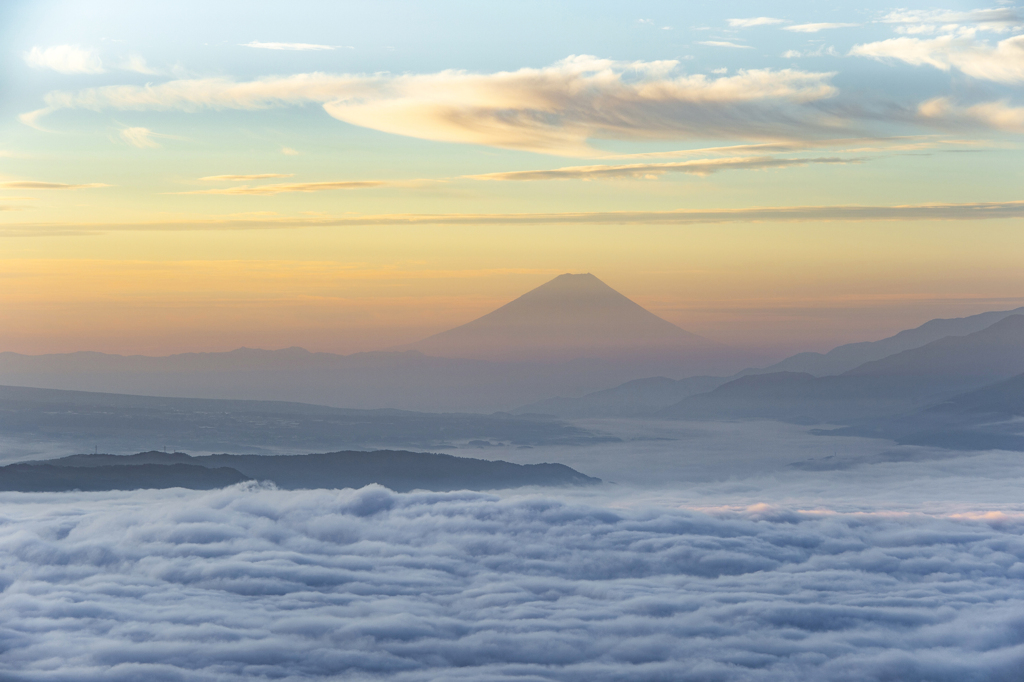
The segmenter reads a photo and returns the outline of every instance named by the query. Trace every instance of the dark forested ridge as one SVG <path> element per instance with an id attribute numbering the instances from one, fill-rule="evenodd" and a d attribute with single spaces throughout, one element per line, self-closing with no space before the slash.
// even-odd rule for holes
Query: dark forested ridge
<path id="1" fill-rule="evenodd" d="M 587 476 L 565 465 L 550 463 L 524 465 L 430 453 L 385 450 L 372 452 L 350 451 L 301 455 L 266 456 L 221 454 L 195 457 L 180 452 L 170 453 L 151 451 L 126 456 L 105 454 L 80 454 L 58 459 L 15 464 L 0 468 L 0 490 L 39 491 L 81 490 L 85 491 L 180 487 L 196 489 L 217 488 L 247 480 L 270 481 L 283 489 L 357 488 L 376 483 L 399 492 L 420 489 L 441 491 L 464 489 L 482 490 L 532 486 L 588 485 L 600 483 L 600 479 Z"/>

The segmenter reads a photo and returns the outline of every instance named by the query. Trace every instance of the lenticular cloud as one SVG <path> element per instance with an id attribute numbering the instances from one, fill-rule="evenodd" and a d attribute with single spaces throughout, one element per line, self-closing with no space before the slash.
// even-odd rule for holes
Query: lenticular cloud
<path id="1" fill-rule="evenodd" d="M 285 491 L 243 485 L 211 493 L 184 491 L 72 494 L 3 494 L 0 540 L 0 677 L 13 680 L 229 680 L 325 678 L 427 680 L 1017 680 L 1024 661 L 1024 523 L 1010 519 L 976 520 L 884 515 L 817 515 L 780 511 L 711 515 L 679 510 L 616 511 L 529 497 L 502 498 L 478 493 L 393 493 L 375 485 L 356 491 Z"/>

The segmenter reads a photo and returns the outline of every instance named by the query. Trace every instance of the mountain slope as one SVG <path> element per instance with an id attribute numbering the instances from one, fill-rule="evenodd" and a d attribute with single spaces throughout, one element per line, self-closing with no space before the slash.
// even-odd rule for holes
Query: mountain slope
<path id="1" fill-rule="evenodd" d="M 831 435 L 863 436 L 889 439 L 901 444 L 920 445 L 956 450 L 981 450 L 996 449 L 1024 451 L 1024 374 L 955 396 L 949 399 L 914 412 L 899 415 L 827 432 Z"/>
<path id="2" fill-rule="evenodd" d="M 490 313 L 470 322 L 405 347 L 431 356 L 507 360 L 561 360 L 583 357 L 619 358 L 633 356 L 679 354 L 690 352 L 725 351 L 724 347 L 680 328 L 646 310 L 590 274 L 563 274 Z"/>
<path id="3" fill-rule="evenodd" d="M 1024 314 L 1024 307 L 1006 311 L 992 311 L 962 318 L 933 319 L 915 328 L 902 331 L 890 337 L 872 342 L 861 342 L 842 345 L 826 353 L 801 353 L 764 368 L 755 370 L 746 370 L 740 374 L 787 371 L 804 372 L 817 376 L 838 375 L 871 361 L 879 360 L 894 354 L 920 347 L 948 336 L 963 336 L 980 331 L 1009 316 Z"/>
<path id="4" fill-rule="evenodd" d="M 544 400 L 517 408 L 516 413 L 538 413 L 566 417 L 622 417 L 650 415 L 666 408 L 687 397 L 706 392 L 745 376 L 789 372 L 801 373 L 819 377 L 842 374 L 863 364 L 926 345 L 949 336 L 962 336 L 980 331 L 1010 316 L 1024 313 L 1024 307 L 1008 311 L 994 311 L 962 318 L 932 320 L 916 328 L 902 331 L 895 335 L 878 341 L 846 344 L 826 353 L 800 353 L 775 364 L 761 368 L 748 368 L 733 375 L 720 377 L 698 376 L 676 380 L 660 377 L 640 379 L 579 397 L 563 397 Z"/>
<path id="5" fill-rule="evenodd" d="M 547 417 L 518 417 L 507 414 L 436 414 L 387 410 L 348 410 L 308 404 L 281 402 L 168 398 L 0 386 L 0 439 L 10 451 L 13 442 L 25 443 L 30 453 L 35 443 L 47 444 L 51 451 L 99 447 L 113 451 L 129 451 L 157 445 L 209 452 L 238 451 L 256 453 L 375 447 L 410 447 L 421 448 L 462 446 L 475 439 L 518 445 L 602 443 L 610 439 Z"/>
<path id="6" fill-rule="evenodd" d="M 662 416 L 677 418 L 767 418 L 814 422 L 851 423 L 909 411 L 1024 372 L 1024 315 L 1011 315 L 981 331 L 961 337 L 947 337 L 918 348 L 865 364 L 838 376 L 816 377 L 806 373 L 783 372 L 748 376 L 727 383 L 708 393 L 687 398 L 663 411 Z"/>

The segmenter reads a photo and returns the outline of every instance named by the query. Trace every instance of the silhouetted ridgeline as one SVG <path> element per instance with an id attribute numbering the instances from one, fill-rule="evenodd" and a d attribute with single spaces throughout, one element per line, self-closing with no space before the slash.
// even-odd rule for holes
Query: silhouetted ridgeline
<path id="1" fill-rule="evenodd" d="M 220 488 L 250 479 L 233 468 L 222 467 L 212 468 L 197 465 L 183 464 L 106 465 L 87 468 L 38 462 L 13 464 L 0 468 L 0 491 L 44 492 L 155 489 L 178 487 L 201 490 Z"/>
<path id="2" fill-rule="evenodd" d="M 101 490 L 180 487 L 196 489 L 216 488 L 251 479 L 271 481 L 283 489 L 357 488 L 376 483 L 400 492 L 418 489 L 441 491 L 465 489 L 478 490 L 536 486 L 587 485 L 600 483 L 600 479 L 587 476 L 561 464 L 520 465 L 502 461 L 490 461 L 439 454 L 402 451 L 344 452 L 283 456 L 239 455 L 224 454 L 193 457 L 186 454 L 150 451 L 128 456 L 103 454 L 75 455 L 58 459 L 16 464 L 0 468 L 0 490 L 32 491 Z"/>
<path id="3" fill-rule="evenodd" d="M 901 373 L 893 364 L 905 363 L 908 357 L 898 358 L 904 353 L 947 339 L 972 336 L 1012 316 L 1020 318 L 1024 308 L 989 312 L 963 318 L 933 320 L 880 341 L 846 344 L 826 353 L 801 353 L 765 368 L 749 368 L 729 377 L 697 376 L 676 380 L 663 377 L 644 378 L 579 397 L 550 398 L 513 409 L 516 414 L 547 414 L 568 418 L 653 416 L 660 413 L 689 418 L 721 418 L 754 417 L 817 421 L 827 411 L 826 420 L 851 416 L 876 407 L 882 415 L 921 404 L 922 392 L 937 398 L 966 388 L 1013 375 L 1013 363 L 979 372 L 962 372 L 960 377 L 952 377 L 943 362 L 933 362 L 909 384 L 897 378 L 884 387 L 885 380 L 877 378 L 888 368 L 873 363 L 892 357 L 888 369 Z M 960 365 L 973 362 L 972 355 L 985 362 L 984 343 L 971 347 L 954 348 L 960 342 L 944 341 L 933 349 Z M 742 381 L 709 399 L 685 400 L 752 375 L 775 375 L 771 379 Z M 831 381 L 828 377 L 855 371 L 867 375 L 874 374 L 876 378 L 859 381 Z M 797 392 L 795 374 L 803 374 L 804 393 Z M 927 385 L 929 371 L 944 388 Z M 1011 353 L 1024 354 L 1024 347 L 1011 338 L 1009 344 L 1018 343 Z M 777 382 L 778 397 L 772 398 L 772 382 Z M 727 395 L 739 401 L 732 405 L 723 400 Z M 866 400 L 860 406 L 858 392 Z M 928 357 L 926 352 L 916 356 L 921 359 Z M 888 392 L 895 383 L 896 393 Z M 678 403 L 679 409 L 668 410 Z"/>
<path id="4" fill-rule="evenodd" d="M 476 320 L 411 345 L 403 352 L 371 352 L 342 355 L 308 352 L 300 348 L 269 350 L 243 348 L 220 353 L 186 353 L 163 357 L 125 356 L 88 352 L 34 356 L 0 352 L 0 384 L 71 390 L 194 398 L 283 400 L 351 408 L 399 408 L 419 411 L 493 413 L 558 395 L 580 395 L 639 378 L 659 375 L 680 378 L 695 374 L 730 373 L 756 362 L 759 355 L 732 349 L 688 332 L 649 312 L 591 275 L 564 274 Z"/>
<path id="5" fill-rule="evenodd" d="M 688 419 L 728 418 L 765 418 L 798 421 L 852 424 L 867 419 L 887 418 L 894 414 L 910 412 L 1011 377 L 1024 372 L 1024 315 L 1010 315 L 980 331 L 962 336 L 951 336 L 862 365 L 836 376 L 815 377 L 807 373 L 785 372 L 747 376 L 727 383 L 708 393 L 687 398 L 662 412 L 664 416 Z"/>

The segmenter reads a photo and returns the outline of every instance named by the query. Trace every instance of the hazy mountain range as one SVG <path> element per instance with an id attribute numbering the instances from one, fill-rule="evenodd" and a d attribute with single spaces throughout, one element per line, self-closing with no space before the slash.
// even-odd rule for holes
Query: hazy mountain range
<path id="1" fill-rule="evenodd" d="M 186 353 L 162 357 L 124 356 L 90 352 L 42 355 L 0 353 L 0 384 L 60 389 L 174 397 L 279 400 L 363 409 L 388 408 L 434 411 L 492 412 L 509 409 L 557 395 L 578 396 L 641 377 L 661 375 L 678 379 L 696 374 L 734 372 L 751 363 L 752 356 L 693 335 L 650 313 L 590 275 L 562 275 L 484 317 L 402 349 L 346 355 L 312 353 L 297 347 L 280 350 L 239 349 L 221 353 Z"/>
<path id="2" fill-rule="evenodd" d="M 695 420 L 762 419 L 847 426 L 847 432 L 929 444 L 995 442 L 1017 444 L 1017 420 L 1021 415 L 1018 375 L 1024 374 L 1024 308 L 929 322 L 882 340 L 843 345 L 827 353 L 801 353 L 770 366 L 740 368 L 744 355 L 681 329 L 647 311 L 589 274 L 560 276 L 483 317 L 401 349 L 343 356 L 294 348 L 276 351 L 241 349 L 226 353 L 195 353 L 156 357 L 80 353 L 34 356 L 0 353 L 0 384 L 93 391 L 89 394 L 27 392 L 13 387 L 0 390 L 8 436 L 48 435 L 56 440 L 116 433 L 121 447 L 152 446 L 152 437 L 169 439 L 178 447 L 249 449 L 405 446 L 418 447 L 471 441 L 512 443 L 597 442 L 602 437 L 551 418 L 642 417 Z M 432 415 L 376 409 L 401 406 L 431 411 L 477 413 Z M 179 402 L 164 398 L 98 395 L 95 391 L 178 397 Z M 278 402 L 239 401 L 201 402 L 242 396 Z M 517 414 L 483 415 L 508 408 Z M 733 373 L 712 371 L 731 364 Z"/>
<path id="3" fill-rule="evenodd" d="M 189 451 L 262 453 L 328 451 L 340 449 L 494 447 L 523 447 L 537 445 L 583 445 L 609 441 L 609 437 L 594 433 L 549 416 L 519 416 L 500 414 L 421 413 L 395 410 L 353 410 L 278 401 L 228 400 L 154 397 L 0 386 L 0 438 L 24 444 L 39 443 L 73 452 L 96 447 L 108 452 L 133 452 L 164 446 Z"/>
<path id="4" fill-rule="evenodd" d="M 748 368 L 728 377 L 698 376 L 675 381 L 663 376 L 639 379 L 577 398 L 554 398 L 516 408 L 516 413 L 539 413 L 570 417 L 625 417 L 661 414 L 680 416 L 688 409 L 695 418 L 702 410 L 696 406 L 731 395 L 738 401 L 753 401 L 760 392 L 771 402 L 773 396 L 803 396 L 810 401 L 815 390 L 837 398 L 844 394 L 851 409 L 855 385 L 864 385 L 865 396 L 878 407 L 893 399 L 903 406 L 917 404 L 922 397 L 938 399 L 952 391 L 965 390 L 1013 375 L 1017 355 L 1023 351 L 1016 322 L 973 337 L 1006 318 L 1022 316 L 1024 308 L 1014 310 L 991 312 L 963 318 L 934 320 L 879 341 L 843 345 L 825 354 L 802 353 L 765 368 Z M 792 404 L 749 408 L 765 417 L 772 409 L 785 414 L 804 409 Z M 875 379 L 814 380 L 843 374 Z M 681 405 L 687 399 L 721 388 L 712 399 L 697 399 Z M 846 388 L 834 394 L 824 388 L 837 382 Z M 892 374 L 894 386 L 884 386 L 886 374 Z M 951 340 L 967 334 L 972 337 L 964 342 Z M 907 374 L 918 375 L 909 385 Z M 744 411 L 737 401 L 735 410 Z M 877 386 L 873 394 L 868 385 Z M 919 353 L 910 352 L 927 347 Z"/>

